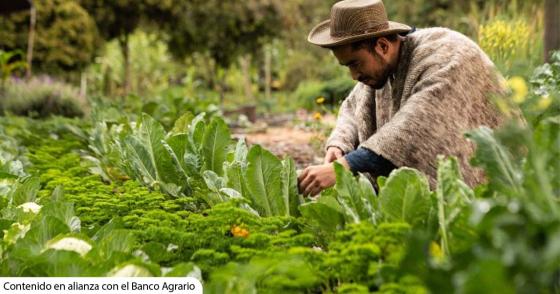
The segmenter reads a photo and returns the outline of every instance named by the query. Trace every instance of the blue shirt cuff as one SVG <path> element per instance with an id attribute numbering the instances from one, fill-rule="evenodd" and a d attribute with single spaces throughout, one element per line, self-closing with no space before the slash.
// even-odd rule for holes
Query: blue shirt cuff
<path id="1" fill-rule="evenodd" d="M 361 147 L 349 153 L 345 157 L 349 165 L 350 169 L 353 173 L 362 172 L 368 172 L 374 174 L 378 176 L 388 176 L 393 169 L 396 169 L 396 166 L 388 160 L 379 155 L 373 151 L 366 148 Z"/>

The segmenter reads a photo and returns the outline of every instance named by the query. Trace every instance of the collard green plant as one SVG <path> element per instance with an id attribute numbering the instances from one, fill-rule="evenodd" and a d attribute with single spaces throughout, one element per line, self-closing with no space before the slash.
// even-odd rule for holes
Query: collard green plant
<path id="1" fill-rule="evenodd" d="M 345 221 L 345 216 L 344 211 L 334 195 L 323 192 L 321 196 L 317 200 L 304 203 L 299 208 L 302 215 L 309 223 L 311 225 L 313 225 L 330 234 L 333 234 L 344 227 Z"/>
<path id="2" fill-rule="evenodd" d="M 457 248 L 461 244 L 467 244 L 474 239 L 475 235 L 474 229 L 469 225 L 468 216 L 469 218 L 468 208 L 474 197 L 474 192 L 463 182 L 458 163 L 456 158 L 448 158 L 438 157 L 438 181 L 436 190 L 439 230 L 443 252 L 447 256 L 451 254 L 450 244 Z"/>
<path id="3" fill-rule="evenodd" d="M 337 200 L 344 209 L 346 219 L 348 223 L 358 223 L 365 221 L 375 224 L 377 221 L 376 209 L 378 204 L 374 189 L 370 182 L 362 175 L 361 175 L 355 180 L 351 172 L 347 171 L 342 165 L 336 163 L 334 168 L 337 178 L 335 189 L 337 193 Z"/>
<path id="4" fill-rule="evenodd" d="M 214 117 L 205 131 L 201 143 L 203 156 L 206 170 L 211 170 L 219 175 L 223 175 L 223 165 L 225 161 L 231 139 L 229 129 L 228 127 L 222 119 L 218 117 Z"/>
<path id="5" fill-rule="evenodd" d="M 341 165 L 335 163 L 335 170 L 337 178 L 336 184 L 333 190 L 323 192 L 319 199 L 303 204 L 300 208 L 302 215 L 310 222 L 318 225 L 320 229 L 332 233 L 344 225 L 363 222 L 375 225 L 384 222 L 405 222 L 413 226 L 431 226 L 432 220 L 435 209 L 432 203 L 432 197 L 427 179 L 416 170 L 406 168 L 402 168 L 393 172 L 382 186 L 378 196 L 369 180 L 363 175 L 355 177 Z"/>
<path id="6" fill-rule="evenodd" d="M 235 147 L 231 144 L 230 130 L 222 118 L 214 116 L 207 125 L 204 113 L 194 117 L 190 114 L 186 114 L 177 120 L 174 127 L 170 132 L 166 132 L 162 125 L 148 115 L 143 113 L 141 121 L 125 126 L 110 126 L 105 122 L 98 123 L 89 136 L 90 149 L 101 159 L 91 158 L 97 172 L 105 177 L 110 177 L 107 167 L 116 162 L 126 174 L 153 189 L 160 189 L 166 193 L 175 197 L 193 194 L 211 206 L 227 201 L 234 200 L 245 209 L 252 212 L 257 212 L 262 216 L 285 215 L 295 216 L 299 215 L 298 207 L 304 200 L 297 191 L 297 178 L 294 161 L 290 159 L 281 160 L 259 146 L 253 146 L 249 151 L 243 139 L 239 141 Z"/>
<path id="7" fill-rule="evenodd" d="M 556 180 L 560 155 L 558 151 L 559 142 L 560 118 L 552 117 L 541 122 L 534 131 L 513 126 L 505 132 L 496 134 L 487 128 L 481 128 L 472 132 L 468 133 L 468 137 L 475 141 L 478 147 L 473 163 L 484 168 L 488 177 L 488 188 L 497 196 L 504 196 L 510 199 L 516 199 L 524 203 L 535 219 L 560 218 L 560 208 L 558 204 L 558 197 L 555 193 L 555 188 L 559 186 Z M 513 156 L 511 150 L 521 150 L 527 155 L 521 156 Z M 518 134 L 514 137 L 507 135 L 512 133 Z"/>
<path id="8" fill-rule="evenodd" d="M 427 178 L 415 170 L 408 168 L 402 168 L 391 173 L 384 185 L 380 190 L 379 195 L 379 207 L 385 221 L 397 221 L 406 222 L 413 226 L 423 225 L 427 226 L 432 208 L 432 203 L 431 194 Z"/>
<path id="9" fill-rule="evenodd" d="M 173 160 L 163 144 L 165 140 L 166 133 L 162 125 L 147 115 L 143 115 L 141 120 L 131 134 L 127 135 L 122 143 L 121 156 L 124 159 L 122 163 L 127 171 L 131 172 L 133 176 L 147 185 L 153 188 L 159 187 L 164 191 L 174 196 L 180 196 L 183 191 L 187 188 L 187 184 L 186 180 L 174 164 Z"/>
<path id="10" fill-rule="evenodd" d="M 236 189 L 240 193 L 261 216 L 299 216 L 298 206 L 305 201 L 297 190 L 297 178 L 294 161 L 290 159 L 281 160 L 271 153 L 258 145 L 253 146 L 248 151 L 244 142 L 240 141 L 237 146 L 232 161 L 225 164 L 227 183 L 230 188 Z"/>
<path id="11" fill-rule="evenodd" d="M 283 188 L 282 185 L 282 178 L 278 176 L 282 171 L 282 163 L 271 153 L 256 145 L 249 150 L 247 157 L 248 164 L 246 174 L 246 178 L 249 195 L 252 204 L 261 215 L 282 215 L 288 210 L 282 197 Z"/>

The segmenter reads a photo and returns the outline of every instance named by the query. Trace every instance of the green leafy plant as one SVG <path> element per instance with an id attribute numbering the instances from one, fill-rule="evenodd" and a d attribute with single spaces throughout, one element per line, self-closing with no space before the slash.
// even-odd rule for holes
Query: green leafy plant
<path id="1" fill-rule="evenodd" d="M 303 204 L 300 208 L 303 216 L 318 224 L 325 231 L 333 232 L 345 224 L 360 223 L 364 222 L 376 225 L 382 222 L 405 222 L 413 226 L 430 226 L 435 212 L 432 197 L 426 177 L 413 169 L 403 168 L 392 172 L 380 189 L 378 197 L 371 183 L 363 174 L 356 177 L 339 164 L 335 164 L 335 169 L 337 180 L 334 189 L 327 193 L 323 193 L 318 200 Z"/>
<path id="2" fill-rule="evenodd" d="M 22 60 L 14 61 L 13 59 L 16 57 L 20 57 L 23 55 L 21 51 L 17 50 L 8 52 L 0 50 L 0 62 L 1 84 L 0 90 L 3 90 L 8 79 L 14 72 L 18 70 L 27 68 L 27 63 Z"/>

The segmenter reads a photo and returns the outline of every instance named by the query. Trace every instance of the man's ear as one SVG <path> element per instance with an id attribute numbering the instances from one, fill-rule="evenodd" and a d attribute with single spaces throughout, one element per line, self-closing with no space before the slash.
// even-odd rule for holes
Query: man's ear
<path id="1" fill-rule="evenodd" d="M 389 54 L 391 43 L 388 39 L 384 37 L 379 37 L 376 43 L 375 50 L 380 56 L 386 56 Z"/>

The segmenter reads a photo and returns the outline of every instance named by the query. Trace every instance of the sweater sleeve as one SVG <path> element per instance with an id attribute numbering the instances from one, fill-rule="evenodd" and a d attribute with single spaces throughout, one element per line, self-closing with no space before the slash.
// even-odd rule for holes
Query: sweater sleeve
<path id="1" fill-rule="evenodd" d="M 356 149 L 357 145 L 359 144 L 358 127 L 355 112 L 355 93 L 358 88 L 358 84 L 343 102 L 340 108 L 335 128 L 333 130 L 326 143 L 325 148 L 334 147 L 338 147 L 346 154 Z"/>

